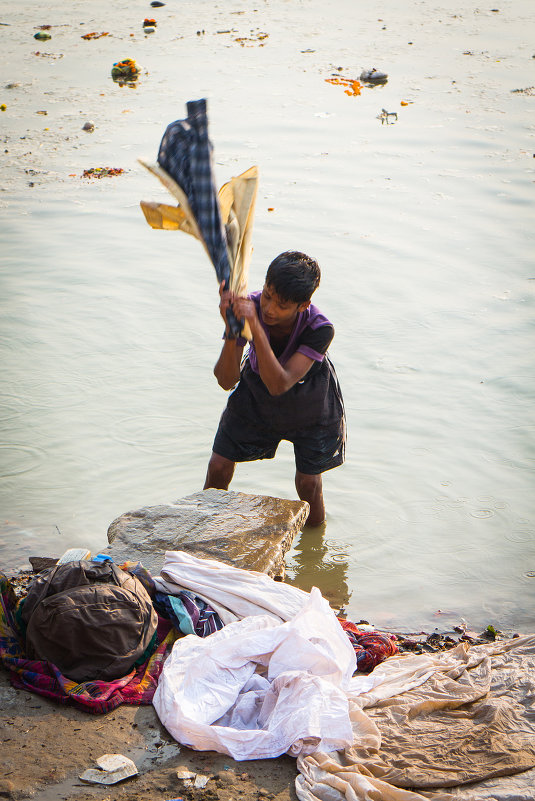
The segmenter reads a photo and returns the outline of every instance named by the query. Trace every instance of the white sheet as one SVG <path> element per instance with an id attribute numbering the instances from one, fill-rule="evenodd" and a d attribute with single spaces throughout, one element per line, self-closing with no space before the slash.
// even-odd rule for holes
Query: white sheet
<path id="1" fill-rule="evenodd" d="M 234 567 L 212 559 L 201 559 L 182 551 L 168 551 L 165 555 L 165 559 L 160 576 L 154 578 L 155 586 L 163 592 L 177 593 L 182 589 L 192 590 L 217 610 L 221 610 L 222 618 L 225 624 L 233 619 L 240 619 L 253 615 L 267 615 L 279 622 L 289 621 L 298 613 L 309 600 L 310 594 L 282 582 L 275 581 L 266 574 Z M 225 610 L 233 617 L 226 619 Z"/>
<path id="2" fill-rule="evenodd" d="M 356 666 L 354 650 L 329 605 L 314 587 L 306 604 L 289 623 L 277 623 L 273 616 L 251 616 L 230 625 L 204 639 L 190 635 L 177 641 L 163 669 L 153 701 L 157 713 L 162 723 L 177 741 L 197 750 L 213 750 L 228 754 L 237 760 L 275 757 L 286 752 L 294 755 L 311 753 L 319 747 L 327 751 L 351 745 L 353 738 L 346 691 Z"/>

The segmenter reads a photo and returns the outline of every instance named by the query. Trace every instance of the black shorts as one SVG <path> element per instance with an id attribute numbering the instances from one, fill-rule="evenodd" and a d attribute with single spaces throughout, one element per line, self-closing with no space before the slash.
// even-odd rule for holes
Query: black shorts
<path id="1" fill-rule="evenodd" d="M 213 452 L 234 462 L 242 462 L 273 458 L 282 439 L 293 443 L 296 467 L 299 472 L 311 475 L 317 475 L 342 464 L 345 459 L 346 425 L 342 397 L 331 365 L 332 398 L 330 403 L 325 406 L 331 411 L 314 424 L 288 428 L 280 427 L 281 419 L 295 419 L 297 415 L 269 415 L 272 406 L 277 403 L 272 397 L 264 402 L 258 402 L 258 387 L 250 389 L 250 383 L 242 380 L 230 397 L 227 406 L 222 415 L 213 445 Z M 300 416 L 304 419 L 304 409 Z M 325 418 L 325 425 L 320 420 Z"/>
<path id="2" fill-rule="evenodd" d="M 215 453 L 235 462 L 251 461 L 274 458 L 278 446 L 281 440 L 293 442 L 296 467 L 299 472 L 314 475 L 322 473 L 342 464 L 345 459 L 345 420 L 326 426 L 316 426 L 282 434 L 265 427 L 260 427 L 242 419 L 230 418 L 224 413 L 214 440 L 213 449 Z"/>

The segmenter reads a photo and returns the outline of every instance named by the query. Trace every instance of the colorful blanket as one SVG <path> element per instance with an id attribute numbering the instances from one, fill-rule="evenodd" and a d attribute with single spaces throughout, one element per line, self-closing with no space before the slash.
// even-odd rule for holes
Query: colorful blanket
<path id="1" fill-rule="evenodd" d="M 63 675 L 56 666 L 49 662 L 28 659 L 25 654 L 23 640 L 15 618 L 17 600 L 7 576 L 0 572 L 0 661 L 8 672 L 13 687 L 37 693 L 61 703 L 71 703 L 93 713 L 105 713 L 124 703 L 138 705 L 151 703 L 163 665 L 178 635 L 168 620 L 160 617 L 153 651 L 144 663 L 138 666 L 125 676 L 112 681 L 89 681 L 77 683 Z"/>

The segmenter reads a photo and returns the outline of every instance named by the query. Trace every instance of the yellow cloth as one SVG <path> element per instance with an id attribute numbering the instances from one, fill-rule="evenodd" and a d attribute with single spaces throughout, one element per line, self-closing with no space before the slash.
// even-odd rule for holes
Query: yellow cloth
<path id="1" fill-rule="evenodd" d="M 230 289 L 239 296 L 245 297 L 247 293 L 248 272 L 252 250 L 252 230 L 258 185 L 258 168 L 253 166 L 239 176 L 234 177 L 220 188 L 218 196 L 222 221 L 226 227 L 228 243 L 228 256 L 231 269 Z M 168 230 L 181 230 L 199 239 L 208 252 L 185 193 L 169 174 L 157 164 L 150 164 L 140 159 L 140 163 L 161 181 L 178 202 L 177 207 L 154 202 L 141 201 L 140 205 L 148 223 L 153 229 Z M 250 340 L 252 335 L 246 322 L 241 335 Z"/>

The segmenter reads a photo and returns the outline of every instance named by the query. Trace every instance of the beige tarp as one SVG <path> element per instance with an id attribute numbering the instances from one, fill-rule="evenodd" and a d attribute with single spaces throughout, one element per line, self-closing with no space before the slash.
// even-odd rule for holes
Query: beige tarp
<path id="1" fill-rule="evenodd" d="M 524 801 L 535 798 L 535 634 L 520 638 L 472 647 L 461 645 L 440 655 L 404 656 L 390 658 L 367 677 L 356 677 L 351 688 L 350 703 L 354 734 L 354 746 L 342 752 L 320 753 L 298 759 L 297 795 L 301 801 L 480 801 Z"/>
<path id="2" fill-rule="evenodd" d="M 218 195 L 221 217 L 227 232 L 229 261 L 231 269 L 230 289 L 240 296 L 246 296 L 249 266 L 252 250 L 251 238 L 258 183 L 258 168 L 253 166 L 238 176 L 234 177 L 220 188 Z M 185 193 L 169 174 L 157 164 L 150 164 L 140 159 L 139 162 L 157 177 L 178 202 L 177 207 L 154 202 L 141 201 L 140 205 L 148 223 L 153 229 L 168 230 L 180 230 L 197 238 L 208 251 Z M 247 339 L 251 338 L 248 323 L 242 332 Z"/>

